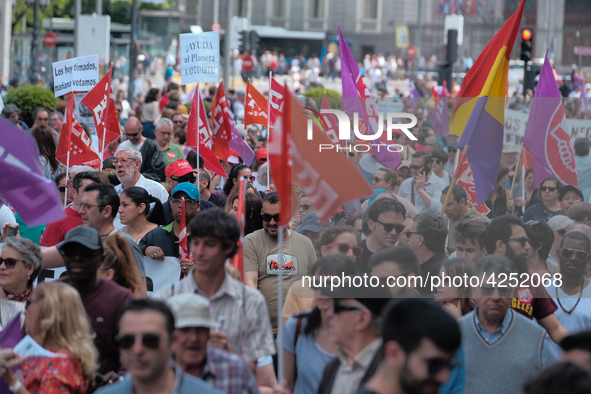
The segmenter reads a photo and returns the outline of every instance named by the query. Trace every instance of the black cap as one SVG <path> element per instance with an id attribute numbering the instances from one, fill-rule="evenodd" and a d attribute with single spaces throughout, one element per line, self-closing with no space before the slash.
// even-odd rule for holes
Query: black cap
<path id="1" fill-rule="evenodd" d="M 583 202 L 584 198 L 582 193 L 580 189 L 577 187 L 573 185 L 566 185 L 560 189 L 559 196 L 559 201 L 561 201 L 566 193 L 570 191 L 572 191 L 576 193 L 580 197 Z"/>
<path id="2" fill-rule="evenodd" d="M 96 229 L 86 226 L 78 226 L 67 233 L 64 241 L 57 246 L 58 251 L 62 251 L 65 246 L 73 244 L 78 244 L 83 246 L 89 249 L 94 251 L 98 251 L 103 249 L 101 239 L 99 233 Z"/>

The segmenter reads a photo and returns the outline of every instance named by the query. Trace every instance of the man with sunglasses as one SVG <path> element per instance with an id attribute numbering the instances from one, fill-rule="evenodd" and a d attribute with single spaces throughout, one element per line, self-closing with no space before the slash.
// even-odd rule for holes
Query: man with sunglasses
<path id="1" fill-rule="evenodd" d="M 157 123 L 155 129 L 155 141 L 161 152 L 166 167 L 173 162 L 180 159 L 185 159 L 185 155 L 182 148 L 178 145 L 172 142 L 171 139 L 173 132 L 173 124 L 171 120 L 166 118 L 161 118 Z"/>
<path id="2" fill-rule="evenodd" d="M 278 248 L 279 216 L 281 209 L 281 203 L 276 192 L 265 194 L 262 207 L 263 228 L 247 235 L 244 239 L 244 283 L 252 288 L 260 290 L 266 299 L 274 334 L 277 334 L 278 296 L 277 290 L 279 269 L 283 270 L 284 291 L 283 300 L 292 282 L 299 281 L 301 276 L 308 275 L 311 267 L 317 259 L 316 252 L 310 239 L 287 228 L 284 233 L 283 254 L 284 262 L 279 259 Z"/>
<path id="3" fill-rule="evenodd" d="M 74 176 L 72 188 L 73 203 L 64 209 L 66 217 L 58 221 L 48 224 L 40 240 L 40 246 L 50 247 L 56 245 L 64 239 L 68 231 L 83 224 L 82 216 L 79 211 L 79 207 L 85 187 L 94 183 L 102 183 L 96 172 L 79 172 Z"/>
<path id="4" fill-rule="evenodd" d="M 405 227 L 404 224 L 406 210 L 401 202 L 388 198 L 377 200 L 368 208 L 364 226 L 372 234 L 361 242 L 359 246 L 363 249 L 363 253 L 356 261 L 356 271 L 361 274 L 365 273 L 369 273 L 369 261 L 372 255 L 381 251 L 388 247 L 398 244 L 400 235 Z"/>
<path id="5" fill-rule="evenodd" d="M 140 151 L 142 159 L 140 165 L 139 172 L 148 179 L 159 182 L 165 182 L 165 166 L 159 146 L 153 140 L 145 138 L 142 134 L 142 124 L 137 117 L 130 116 L 125 123 L 125 135 L 129 138 L 121 143 L 119 147 L 134 148 Z"/>
<path id="6" fill-rule="evenodd" d="M 446 182 L 440 178 L 431 171 L 432 163 L 432 155 L 424 151 L 417 151 L 412 155 L 411 162 L 411 173 L 412 177 L 404 180 L 400 186 L 398 194 L 407 199 L 421 212 L 426 212 L 439 213 L 442 205 L 440 201 L 442 189 L 446 186 Z"/>
<path id="7" fill-rule="evenodd" d="M 79 292 L 93 330 L 96 334 L 95 344 L 99 353 L 99 373 L 106 374 L 112 371 L 117 373 L 120 369 L 119 352 L 114 343 L 114 339 L 118 331 L 118 321 L 125 303 L 133 298 L 132 292 L 113 281 L 98 279 L 97 270 L 102 261 L 103 249 L 102 243 L 99 233 L 96 229 L 85 226 L 80 226 L 67 233 L 65 240 L 57 248 L 64 262 L 69 276 L 59 279 L 72 286 Z"/>
<path id="8" fill-rule="evenodd" d="M 510 309 L 516 288 L 509 286 L 504 287 L 498 286 L 499 274 L 509 275 L 515 271 L 515 265 L 506 256 L 485 256 L 474 268 L 474 277 L 484 278 L 478 286 L 472 288 L 476 308 L 458 320 L 462 333 L 462 344 L 465 356 L 466 372 L 464 392 L 488 394 L 505 393 L 521 394 L 521 387 L 526 377 L 542 367 L 544 330 L 532 321 Z"/>
<path id="9" fill-rule="evenodd" d="M 587 266 L 591 260 L 590 254 L 591 250 L 591 242 L 585 234 L 576 231 L 567 233 L 562 240 L 560 248 L 557 252 L 561 278 L 561 283 L 555 282 L 547 288 L 548 292 L 559 307 L 555 314 L 561 325 L 574 334 L 583 331 L 588 330 L 591 326 L 591 287 L 589 278 L 585 276 Z M 546 335 L 545 344 L 549 351 L 544 358 L 544 365 L 560 359 L 561 348 Z"/>
<path id="10" fill-rule="evenodd" d="M 418 289 L 419 293 L 425 296 L 434 296 L 427 282 L 429 276 L 438 276 L 442 265 L 446 261 L 445 248 L 446 237 L 448 233 L 447 228 L 443 219 L 435 214 L 431 213 L 421 213 L 414 218 L 414 223 L 410 231 L 406 231 L 406 236 L 409 240 L 409 247 L 415 251 L 420 263 L 420 272 L 424 282 L 422 288 Z"/>
<path id="11" fill-rule="evenodd" d="M 494 218 L 485 230 L 484 237 L 487 251 L 489 255 L 496 255 L 508 257 L 514 263 L 513 277 L 518 278 L 518 286 L 511 303 L 511 308 L 530 319 L 535 319 L 548 333 L 556 344 L 569 333 L 560 323 L 553 312 L 557 311 L 557 306 L 541 283 L 536 286 L 532 285 L 528 266 L 526 261 L 526 257 L 531 246 L 523 222 L 518 218 L 511 215 L 502 215 Z"/>
<path id="12" fill-rule="evenodd" d="M 200 379 L 183 372 L 179 366 L 172 361 L 171 343 L 175 326 L 175 319 L 171 311 L 163 302 L 147 299 L 131 300 L 123 309 L 121 318 L 119 322 L 119 334 L 116 338 L 116 342 L 120 350 L 122 363 L 128 372 L 127 376 L 117 383 L 99 389 L 96 394 L 143 393 L 154 393 L 152 392 L 181 394 L 204 393 L 222 393 L 220 391 Z"/>
<path id="13" fill-rule="evenodd" d="M 433 302 L 425 300 L 403 300 L 392 305 L 385 313 L 381 333 L 383 344 L 383 359 L 376 372 L 366 384 L 358 390 L 356 394 L 434 394 L 440 392 L 442 386 L 449 380 L 451 372 L 455 366 L 454 356 L 460 347 L 461 341 L 461 333 L 457 322 L 438 305 Z"/>

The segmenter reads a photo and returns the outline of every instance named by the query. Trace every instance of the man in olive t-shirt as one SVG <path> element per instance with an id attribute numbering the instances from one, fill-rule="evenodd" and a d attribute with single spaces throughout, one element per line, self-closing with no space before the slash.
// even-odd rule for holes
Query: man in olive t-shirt
<path id="1" fill-rule="evenodd" d="M 304 275 L 309 275 L 310 268 L 317 259 L 313 244 L 307 237 L 289 230 L 284 233 L 283 253 L 284 261 L 280 261 L 278 249 L 278 224 L 280 208 L 280 204 L 277 193 L 273 192 L 266 195 L 263 204 L 263 229 L 258 230 L 246 236 L 244 240 L 244 274 L 245 284 L 261 291 L 266 300 L 270 316 L 274 334 L 277 334 L 278 298 L 277 290 L 278 280 L 277 276 L 281 267 L 284 277 L 283 295 L 284 299 L 291 283 L 298 280 Z"/>

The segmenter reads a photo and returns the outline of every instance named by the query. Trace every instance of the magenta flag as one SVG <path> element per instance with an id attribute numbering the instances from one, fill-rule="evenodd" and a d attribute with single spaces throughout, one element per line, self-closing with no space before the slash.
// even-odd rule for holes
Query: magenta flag
<path id="1" fill-rule="evenodd" d="M 45 178 L 44 172 L 39 159 L 39 152 L 35 140 L 4 119 L 0 119 L 0 194 L 3 194 L 28 226 L 35 226 L 45 224 L 59 220 L 64 217 L 62 203 L 54 182 Z"/>
<path id="2" fill-rule="evenodd" d="M 255 154 L 248 144 L 243 140 L 240 134 L 235 125 L 232 114 L 229 113 L 230 126 L 232 134 L 232 137 L 228 144 L 230 148 L 236 152 L 243 160 L 246 165 L 249 165 L 253 163 L 255 156 Z"/>
<path id="3" fill-rule="evenodd" d="M 375 135 L 379 120 L 379 116 L 375 100 L 370 96 L 369 91 L 364 82 L 356 62 L 350 50 L 343 37 L 339 26 L 339 44 L 341 60 L 341 75 L 343 94 L 343 109 L 348 115 L 353 116 L 357 113 L 361 122 L 361 119 L 364 124 L 358 128 L 362 129 L 364 126 L 367 130 L 359 132 L 368 135 Z M 401 158 L 399 153 L 395 151 L 390 152 L 386 144 L 377 139 L 371 141 L 374 156 L 377 162 L 391 169 L 395 169 L 401 164 Z M 366 111 L 366 109 L 371 109 L 371 111 Z"/>
<path id="4" fill-rule="evenodd" d="M 501 157 L 503 145 L 504 125 L 489 111 L 494 109 L 493 104 L 488 108 L 487 103 L 498 98 L 489 99 L 489 97 L 485 96 L 478 99 L 469 118 L 464 131 L 458 143 L 458 149 L 463 149 L 467 144 L 469 147 L 467 155 L 473 175 L 474 183 L 476 191 L 477 205 L 483 204 L 495 188 Z"/>
<path id="5" fill-rule="evenodd" d="M 524 145 L 532 153 L 534 160 L 533 171 L 535 187 L 539 187 L 542 181 L 547 177 L 554 176 L 563 184 L 578 185 L 574 152 L 570 141 L 564 108 L 562 104 L 562 99 L 550 64 L 546 53 L 546 58 L 541 70 L 538 84 L 535 91 L 524 137 Z"/>
<path id="6" fill-rule="evenodd" d="M 434 129 L 438 135 L 443 137 L 448 133 L 449 129 L 449 118 L 447 102 L 447 95 L 443 95 L 445 96 L 439 98 L 439 101 L 433 112 L 430 117 L 432 124 Z"/>
<path id="7" fill-rule="evenodd" d="M 412 80 L 409 79 L 409 92 L 410 92 L 408 97 L 404 98 L 404 102 L 408 105 L 409 105 L 414 109 L 412 110 L 416 110 L 416 105 L 417 101 L 421 98 L 421 96 L 417 89 Z"/>
<path id="8" fill-rule="evenodd" d="M 14 348 L 22 338 L 21 329 L 21 315 L 19 312 L 6 326 L 0 333 L 0 348 Z M 0 394 L 10 394 L 11 392 L 6 384 L 4 380 L 0 379 Z M 21 368 L 20 364 L 19 366 L 12 368 L 15 372 Z"/>

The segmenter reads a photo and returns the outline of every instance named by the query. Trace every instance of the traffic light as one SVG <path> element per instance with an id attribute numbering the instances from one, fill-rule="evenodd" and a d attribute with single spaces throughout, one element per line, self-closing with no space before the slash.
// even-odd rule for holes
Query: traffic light
<path id="1" fill-rule="evenodd" d="M 531 60 L 532 56 L 532 42 L 533 36 L 532 31 L 528 29 L 524 29 L 521 34 L 522 38 L 520 59 L 527 63 L 527 62 Z"/>
<path id="2" fill-rule="evenodd" d="M 250 46 L 249 50 L 252 51 L 257 51 L 259 47 L 259 45 L 260 39 L 256 31 L 253 30 L 249 32 L 249 40 Z"/>
<path id="3" fill-rule="evenodd" d="M 249 40 L 249 32 L 247 31 L 241 31 L 240 33 L 239 40 L 239 44 L 238 49 L 240 53 L 243 53 L 248 51 L 250 43 Z"/>

